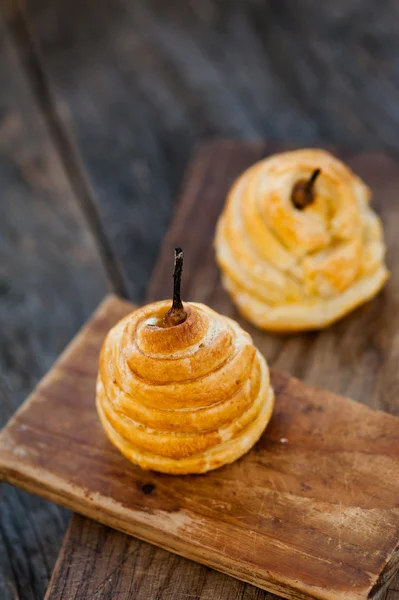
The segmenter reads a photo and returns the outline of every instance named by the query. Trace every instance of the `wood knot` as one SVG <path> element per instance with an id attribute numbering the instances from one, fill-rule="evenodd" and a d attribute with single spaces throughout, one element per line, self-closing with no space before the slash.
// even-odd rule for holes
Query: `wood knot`
<path id="1" fill-rule="evenodd" d="M 140 489 L 146 495 L 151 495 L 154 491 L 156 488 L 156 486 L 154 484 L 150 483 L 145 483 L 147 484 L 143 484 Z"/>

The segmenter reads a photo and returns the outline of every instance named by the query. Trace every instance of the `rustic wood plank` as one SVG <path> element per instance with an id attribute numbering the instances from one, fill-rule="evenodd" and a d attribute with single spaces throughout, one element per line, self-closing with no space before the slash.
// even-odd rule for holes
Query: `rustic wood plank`
<path id="1" fill-rule="evenodd" d="M 97 206 L 115 255 L 119 258 L 132 301 L 142 301 L 146 282 L 155 262 L 160 242 L 168 224 L 176 193 L 189 157 L 196 143 L 205 136 L 231 136 L 295 141 L 299 144 L 328 143 L 376 148 L 399 147 L 398 22 L 395 3 L 388 1 L 381 6 L 371 0 L 337 0 L 333 3 L 324 3 L 315 10 L 312 0 L 297 3 L 286 0 L 266 2 L 240 0 L 233 2 L 172 0 L 174 2 L 109 0 L 94 3 L 89 0 L 20 0 L 56 100 L 59 116 L 73 138 L 96 195 Z"/>
<path id="2" fill-rule="evenodd" d="M 115 257 L 101 221 L 95 202 L 95 192 L 91 186 L 81 162 L 73 139 L 55 107 L 54 97 L 41 64 L 40 58 L 31 36 L 29 27 L 18 8 L 18 4 L 13 2 L 9 5 L 8 0 L 1 0 L 0 5 L 4 12 L 9 30 L 13 38 L 15 47 L 21 64 L 21 69 L 25 74 L 28 83 L 39 108 L 42 112 L 51 138 L 58 153 L 60 161 L 70 182 L 71 187 L 79 202 L 81 210 L 95 239 L 98 253 L 101 259 L 113 290 L 122 297 L 126 297 L 126 288 L 118 261 Z"/>
<path id="3" fill-rule="evenodd" d="M 129 600 L 133 598 L 139 600 L 181 600 L 190 599 L 237 600 L 265 600 L 275 598 L 271 594 L 206 567 L 106 527 L 85 517 L 74 515 L 67 532 L 46 596 L 46 600 L 85 600 L 92 597 L 107 600 Z"/>
<path id="4" fill-rule="evenodd" d="M 399 419 L 319 388 L 311 387 L 288 375 L 272 370 L 271 379 L 276 395 L 276 405 L 271 422 L 255 448 L 238 462 L 203 476 L 174 477 L 145 471 L 127 461 L 108 441 L 99 422 L 94 403 L 99 351 L 108 329 L 134 306 L 113 296 L 103 302 L 92 318 L 69 346 L 0 435 L 0 476 L 12 483 L 64 505 L 103 523 L 276 593 L 291 600 L 375 600 L 399 566 L 399 436 Z"/>
<path id="5" fill-rule="evenodd" d="M 133 299 L 142 299 L 148 274 L 155 259 L 157 247 L 168 222 L 173 199 L 191 149 L 200 136 L 218 134 L 296 140 L 301 144 L 327 142 L 378 147 L 397 147 L 398 134 L 396 65 L 398 54 L 397 22 L 394 3 L 340 1 L 319 6 L 315 12 L 313 2 L 250 2 L 220 3 L 215 1 L 162 3 L 154 1 L 133 4 L 118 0 L 96 2 L 31 0 L 25 8 L 55 94 L 60 118 L 72 133 L 96 191 L 113 248 L 124 262 L 124 272 L 131 283 L 141 280 L 140 287 L 129 291 Z M 142 252 L 140 267 L 130 258 Z M 368 358 L 375 365 L 374 350 Z M 144 237 L 137 235 L 138 228 L 145 232 Z"/>
<path id="6" fill-rule="evenodd" d="M 129 600 L 133 598 L 141 600 L 206 600 L 271 600 L 278 597 L 265 591 L 173 554 L 106 527 L 90 519 L 75 514 L 71 520 L 48 588 L 45 600 L 86 600 L 89 596 L 104 600 Z M 389 587 L 384 600 L 397 600 L 399 596 L 399 573 Z"/>
<path id="7" fill-rule="evenodd" d="M 354 152 L 341 152 L 341 156 L 372 186 L 374 194 L 373 201 L 385 222 L 390 224 L 387 232 L 388 250 L 388 261 L 392 274 L 389 284 L 389 300 L 384 299 L 385 290 L 379 300 L 383 305 L 372 310 L 372 304 L 364 307 L 331 329 L 319 334 L 306 334 L 283 339 L 277 336 L 267 335 L 268 355 L 273 364 L 309 381 L 348 395 L 371 406 L 399 414 L 399 402 L 397 393 L 396 346 L 397 309 L 392 304 L 399 281 L 399 273 L 395 267 L 396 245 L 396 191 L 399 184 L 396 174 L 397 155 L 358 155 Z M 186 257 L 186 272 L 190 270 L 195 273 L 191 282 L 185 276 L 183 283 L 186 296 L 206 302 L 212 302 L 217 309 L 239 318 L 224 294 L 212 292 L 212 284 L 208 284 L 208 274 L 212 272 L 213 257 L 208 244 L 208 255 L 204 261 L 204 248 L 191 243 L 192 236 L 188 223 L 195 223 L 209 210 L 203 201 L 209 197 L 215 199 L 223 197 L 231 181 L 252 162 L 271 151 L 279 150 L 276 145 L 250 144 L 245 146 L 227 141 L 222 146 L 217 142 L 205 145 L 191 168 L 176 216 L 165 238 L 149 289 L 149 300 L 164 297 L 169 282 L 167 275 L 171 268 L 171 249 L 176 245 L 184 245 Z M 219 165 L 220 154 L 229 165 L 227 178 L 223 181 L 204 173 L 213 165 Z M 399 575 L 397 575 L 386 594 L 386 600 L 399 600 Z M 257 340 L 265 337 L 243 321 L 242 323 Z M 383 325 L 381 329 L 376 318 L 384 310 Z M 190 241 L 184 244 L 188 230 L 190 234 Z M 200 187 L 210 180 L 209 188 Z M 307 369 L 303 369 L 303 357 L 305 357 Z M 389 315 L 384 306 L 389 301 Z M 388 380 L 386 387 L 383 380 L 386 376 Z M 203 274 L 197 272 L 200 264 Z M 388 335 L 390 321 L 393 327 Z M 319 357 L 320 348 L 326 348 Z M 311 355 L 306 345 L 310 344 Z M 340 356 L 342 348 L 346 354 Z M 380 376 L 376 382 L 375 373 Z M 188 215 L 189 206 L 193 211 Z"/>
<path id="8" fill-rule="evenodd" d="M 387 155 L 358 155 L 347 153 L 345 157 L 373 187 L 377 206 L 387 224 L 389 252 L 388 261 L 393 272 L 389 286 L 382 296 L 323 333 L 292 336 L 286 338 L 251 332 L 273 360 L 277 361 L 280 368 L 303 375 L 315 383 L 328 385 L 337 391 L 353 393 L 357 400 L 376 406 L 381 402 L 381 407 L 397 414 L 395 351 L 396 308 L 394 304 L 399 277 L 395 264 L 396 242 L 395 236 L 397 218 L 395 202 L 397 185 L 396 157 Z M 165 239 L 149 290 L 149 299 L 162 298 L 168 294 L 172 264 L 172 250 L 175 245 L 184 245 L 186 266 L 183 284 L 186 297 L 211 303 L 217 308 L 238 318 L 227 297 L 220 289 L 214 263 L 212 244 L 212 221 L 217 214 L 229 185 L 240 171 L 267 152 L 276 149 L 259 144 L 242 145 L 226 141 L 204 145 L 189 170 L 181 200 L 171 227 Z M 65 553 L 75 574 L 64 582 L 66 593 L 65 598 L 80 599 L 78 582 L 84 582 L 77 573 L 82 556 L 76 549 L 77 541 L 87 534 L 76 527 L 70 531 L 70 540 L 74 540 L 73 548 L 66 546 Z M 128 557 L 122 552 L 117 555 L 121 565 L 127 559 L 130 569 L 112 570 L 113 582 L 127 599 L 131 584 L 133 565 L 140 566 L 140 559 Z M 178 566 L 176 578 L 181 584 L 174 587 L 176 598 L 184 597 L 187 565 Z M 60 592 L 61 576 L 57 574 L 58 568 L 65 574 L 65 566 L 60 558 L 52 589 L 54 599 Z M 113 538 L 109 536 L 103 546 L 104 554 L 115 557 Z M 251 585 L 237 592 L 245 599 L 255 593 Z M 392 586 L 388 598 L 399 597 L 397 580 Z M 149 570 L 149 580 L 156 576 L 158 564 L 154 562 Z M 200 566 L 202 580 L 207 581 L 210 570 Z M 138 598 L 147 599 L 151 597 L 148 591 L 143 587 Z M 382 380 L 387 374 L 392 382 L 386 390 Z M 196 591 L 195 597 L 207 599 L 206 592 Z M 228 580 L 220 574 L 220 581 L 225 580 L 224 593 L 229 586 Z M 97 528 L 90 541 L 94 548 L 96 543 Z M 196 580 L 196 571 L 187 575 L 188 579 Z M 375 363 L 376 353 L 380 353 L 379 362 Z M 216 593 L 215 598 L 224 598 Z"/>
<path id="9" fill-rule="evenodd" d="M 40 378 L 49 368 L 57 355 L 85 320 L 107 289 L 106 279 L 92 239 L 82 220 L 82 216 L 44 121 L 27 85 L 9 37 L 1 20 L 0 25 L 0 71 L 3 84 L 2 88 L 0 118 L 0 367 L 1 424 L 5 423 Z M 2 488 L 0 518 L 0 597 L 5 600 L 43 598 L 68 517 L 68 512 L 54 505 L 5 485 Z"/>

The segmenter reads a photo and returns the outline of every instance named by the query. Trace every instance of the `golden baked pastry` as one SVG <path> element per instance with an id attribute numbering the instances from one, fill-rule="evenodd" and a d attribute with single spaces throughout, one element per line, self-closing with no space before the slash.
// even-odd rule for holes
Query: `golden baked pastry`
<path id="1" fill-rule="evenodd" d="M 174 474 L 202 473 L 232 462 L 247 452 L 260 437 L 270 419 L 274 402 L 274 394 L 270 384 L 268 367 L 264 358 L 254 346 L 251 337 L 232 320 L 219 314 L 202 304 L 184 303 L 174 297 L 173 307 L 169 312 L 170 301 L 155 302 L 133 312 L 123 319 L 108 333 L 101 352 L 96 399 L 98 413 L 106 433 L 112 443 L 132 462 L 143 468 Z"/>
<path id="2" fill-rule="evenodd" d="M 222 282 L 240 311 L 252 323 L 262 329 L 286 332 L 322 328 L 334 322 L 377 294 L 387 280 L 388 274 L 384 261 L 386 251 L 380 219 L 369 206 L 371 194 L 367 185 L 342 162 L 327 152 L 319 149 L 305 149 L 275 155 L 259 162 L 243 173 L 234 184 L 228 196 L 225 208 L 218 222 L 215 243 L 217 260 L 222 272 Z"/>

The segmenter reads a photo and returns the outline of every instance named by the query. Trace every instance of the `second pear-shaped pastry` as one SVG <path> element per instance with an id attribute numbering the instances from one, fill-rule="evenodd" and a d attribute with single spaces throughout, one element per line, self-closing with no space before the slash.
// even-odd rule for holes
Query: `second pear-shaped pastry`
<path id="1" fill-rule="evenodd" d="M 240 311 L 247 319 L 260 328 L 283 332 L 323 328 L 339 319 L 364 302 L 375 296 L 385 283 L 388 273 L 385 263 L 385 247 L 381 222 L 369 205 L 371 194 L 368 186 L 342 162 L 327 152 L 319 149 L 305 149 L 275 155 L 259 162 L 243 173 L 232 187 L 223 212 L 218 223 L 215 244 L 217 259 L 222 272 L 222 282 Z"/>
<path id="2" fill-rule="evenodd" d="M 97 387 L 97 408 L 103 427 L 111 442 L 131 461 L 144 468 L 174 474 L 202 473 L 232 462 L 247 452 L 259 439 L 271 417 L 274 401 L 267 363 L 250 338 L 234 321 L 215 312 L 205 305 L 190 302 L 182 304 L 180 297 L 180 279 L 182 263 L 182 251 L 176 248 L 173 306 L 169 301 L 155 302 L 133 312 L 123 319 L 108 333 L 101 353 Z"/>

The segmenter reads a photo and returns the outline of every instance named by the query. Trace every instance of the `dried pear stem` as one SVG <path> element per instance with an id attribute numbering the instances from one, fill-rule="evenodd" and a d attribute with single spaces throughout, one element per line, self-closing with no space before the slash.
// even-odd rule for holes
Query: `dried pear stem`
<path id="1" fill-rule="evenodd" d="M 183 250 L 180 248 L 175 248 L 174 252 L 173 295 L 173 301 L 171 309 L 164 315 L 163 322 L 163 327 L 170 327 L 178 325 L 184 322 L 187 318 L 187 314 L 183 306 L 181 299 L 181 280 L 183 265 Z"/>
<path id="2" fill-rule="evenodd" d="M 316 168 L 308 180 L 299 180 L 294 186 L 292 190 L 291 199 L 294 205 L 297 209 L 301 210 L 305 208 L 314 202 L 314 185 L 321 172 L 321 168 Z"/>

